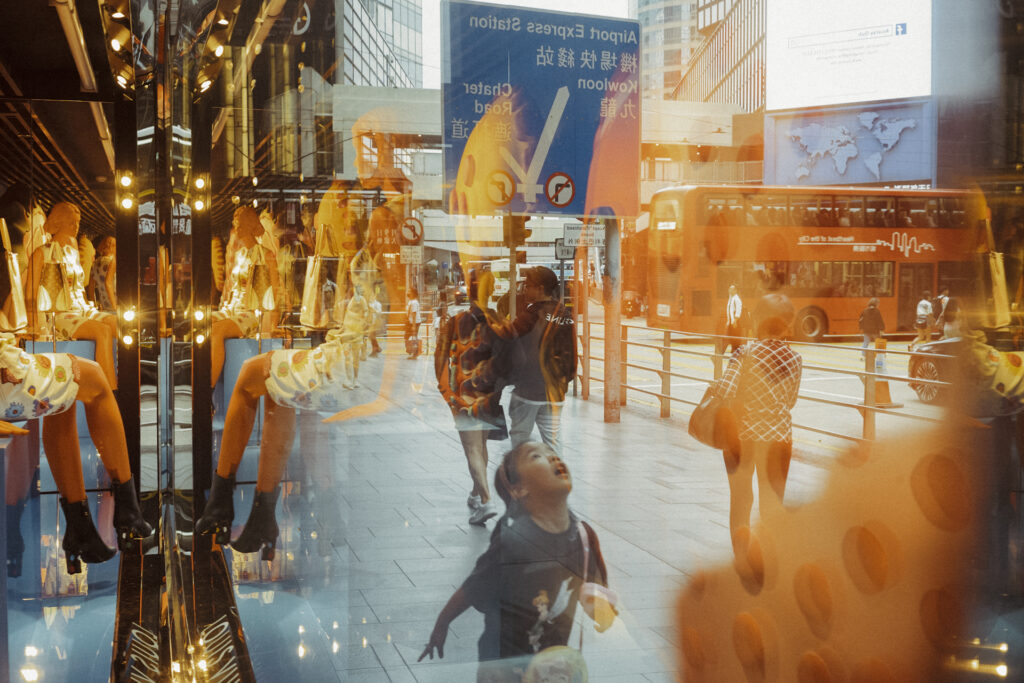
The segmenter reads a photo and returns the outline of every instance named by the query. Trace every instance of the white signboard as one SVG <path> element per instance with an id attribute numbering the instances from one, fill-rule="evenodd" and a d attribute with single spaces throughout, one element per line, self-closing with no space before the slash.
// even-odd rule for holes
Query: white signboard
<path id="1" fill-rule="evenodd" d="M 560 238 L 556 238 L 554 246 L 556 260 L 571 260 L 575 258 L 575 248 L 564 245 L 564 239 Z"/>
<path id="2" fill-rule="evenodd" d="M 404 264 L 419 265 L 423 262 L 423 246 L 400 246 L 400 262 Z"/>
<path id="3" fill-rule="evenodd" d="M 563 226 L 563 233 L 564 245 L 567 247 L 605 247 L 605 226 L 602 224 L 591 224 L 585 227 L 582 223 L 568 223 Z"/>
<path id="4" fill-rule="evenodd" d="M 768 110 L 775 110 L 926 96 L 931 95 L 932 21 L 932 0 L 770 0 L 766 10 L 766 97 Z"/>

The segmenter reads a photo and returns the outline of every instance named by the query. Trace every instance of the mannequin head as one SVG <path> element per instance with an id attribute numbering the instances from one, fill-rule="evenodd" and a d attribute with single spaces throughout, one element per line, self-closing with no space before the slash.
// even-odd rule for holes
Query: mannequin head
<path id="1" fill-rule="evenodd" d="M 77 206 L 67 202 L 59 202 L 53 206 L 44 224 L 44 229 L 51 235 L 61 235 L 73 237 L 77 236 L 80 220 L 80 211 Z"/>
<path id="2" fill-rule="evenodd" d="M 100 256 L 114 256 L 116 253 L 116 246 L 115 237 L 107 236 L 101 240 L 97 249 L 97 254 Z"/>
<path id="3" fill-rule="evenodd" d="M 241 206 L 235 210 L 233 218 L 233 227 L 241 243 L 247 247 L 251 247 L 255 244 L 258 237 L 263 233 L 264 229 L 260 221 L 259 215 L 254 208 L 247 206 Z"/>

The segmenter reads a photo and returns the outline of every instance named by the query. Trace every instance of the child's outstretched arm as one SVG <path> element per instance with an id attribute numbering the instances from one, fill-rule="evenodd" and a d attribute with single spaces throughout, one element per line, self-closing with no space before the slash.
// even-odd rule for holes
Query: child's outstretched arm
<path id="1" fill-rule="evenodd" d="M 433 660 L 433 653 L 436 648 L 439 659 L 444 657 L 444 648 L 450 623 L 470 607 L 470 602 L 461 586 L 453 594 L 440 613 L 437 619 L 429 640 L 417 661 L 421 661 L 428 656 Z"/>

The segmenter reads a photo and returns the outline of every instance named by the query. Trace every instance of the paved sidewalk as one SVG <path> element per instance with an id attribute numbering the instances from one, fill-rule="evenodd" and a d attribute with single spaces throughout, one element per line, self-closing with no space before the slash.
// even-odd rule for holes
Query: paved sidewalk
<path id="1" fill-rule="evenodd" d="M 494 522 L 484 529 L 468 525 L 465 499 L 471 484 L 456 431 L 434 385 L 432 358 L 391 355 L 364 362 L 360 380 L 366 385 L 390 363 L 395 379 L 380 412 L 341 423 L 331 430 L 329 444 L 308 472 L 321 471 L 312 478 L 319 499 L 286 493 L 279 517 L 285 561 L 275 573 L 258 570 L 253 556 L 235 556 L 239 608 L 259 680 L 323 680 L 329 671 L 346 681 L 475 681 L 476 641 L 482 630 L 482 616 L 471 609 L 452 624 L 444 659 L 416 663 L 440 609 L 486 547 Z M 598 635 L 580 609 L 577 616 L 585 634 L 584 651 L 592 681 L 674 681 L 676 636 L 671 611 L 682 585 L 697 567 L 729 560 L 727 483 L 720 455 L 686 435 L 684 421 L 649 418 L 624 406 L 621 424 L 604 424 L 602 404 L 569 397 L 564 411 L 565 455 L 575 482 L 569 505 L 596 528 L 609 569 L 609 582 L 622 596 L 621 618 L 609 631 Z M 814 494 L 824 474 L 819 468 L 794 461 L 787 498 L 795 502 Z M 310 550 L 309 517 L 312 513 L 319 544 L 329 541 L 332 549 L 325 558 Z M 507 443 L 491 443 L 490 479 Z M 250 503 L 236 501 L 236 525 L 243 522 Z M 377 386 L 363 387 L 358 398 L 371 401 Z M 255 466 L 254 451 L 244 466 Z"/>

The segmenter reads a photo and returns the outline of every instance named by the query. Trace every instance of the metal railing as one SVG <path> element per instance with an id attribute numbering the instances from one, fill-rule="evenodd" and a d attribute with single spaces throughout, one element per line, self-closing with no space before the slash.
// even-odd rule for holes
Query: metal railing
<path id="1" fill-rule="evenodd" d="M 725 349 L 724 336 L 681 332 L 622 323 L 619 360 L 622 380 L 618 389 L 619 405 L 628 405 L 629 391 L 658 399 L 660 418 L 670 418 L 673 403 L 695 406 L 700 402 L 672 394 L 672 382 L 678 379 L 710 384 L 720 379 L 729 356 L 716 349 Z M 818 426 L 793 422 L 793 428 L 856 442 L 870 442 L 876 438 L 876 418 L 879 413 L 926 423 L 940 423 L 943 419 L 897 410 L 899 405 L 880 405 L 877 400 L 878 382 L 895 382 L 948 387 L 948 382 L 878 372 L 886 356 L 911 355 L 933 358 L 940 362 L 951 362 L 951 356 L 857 347 L 843 347 L 830 344 L 791 342 L 792 346 L 864 353 L 864 370 L 850 370 L 805 363 L 802 369 L 840 376 L 857 376 L 863 381 L 863 395 L 860 401 L 829 398 L 802 385 L 798 394 L 798 400 L 857 410 L 862 418 L 862 428 L 859 436 L 832 431 Z M 582 397 L 588 400 L 592 381 L 605 384 L 605 379 L 592 374 L 592 361 L 605 362 L 605 357 L 592 355 L 592 341 L 604 341 L 605 335 L 597 336 L 592 333 L 595 326 L 605 327 L 605 322 L 585 321 L 580 324 L 579 334 L 582 351 L 577 378 L 582 385 Z M 677 355 L 709 359 L 712 377 L 700 376 L 673 370 L 673 360 Z M 629 369 L 651 373 L 660 379 L 660 390 L 656 391 L 629 383 Z M 644 363 L 630 358 L 630 348 L 654 350 L 660 355 L 660 365 Z M 630 329 L 658 333 L 657 339 L 630 340 Z M 693 343 L 713 343 L 716 350 L 710 351 L 692 347 Z"/>

